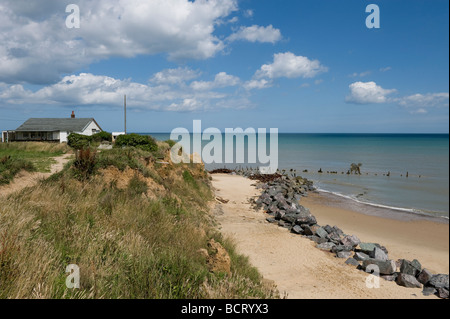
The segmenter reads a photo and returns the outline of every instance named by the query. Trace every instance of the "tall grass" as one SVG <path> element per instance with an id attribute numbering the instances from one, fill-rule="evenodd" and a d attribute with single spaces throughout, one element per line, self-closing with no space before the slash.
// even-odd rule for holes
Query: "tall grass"
<path id="1" fill-rule="evenodd" d="M 67 144 L 61 143 L 55 143 L 33 142 L 13 142 L 11 143 L 0 143 L 0 152 L 6 151 L 10 152 L 21 151 L 44 153 L 58 154 L 61 155 L 67 152 L 69 148 Z"/>
<path id="2" fill-rule="evenodd" d="M 15 159 L 8 155 L 9 156 L 0 157 L 0 186 L 2 185 L 9 184 L 20 171 L 23 170 L 30 172 L 36 171 L 36 167 L 34 166 L 32 162 L 22 159 Z"/>
<path id="3" fill-rule="evenodd" d="M 208 211 L 208 204 L 212 197 L 209 181 L 203 167 L 190 165 L 153 167 L 146 165 L 145 154 L 137 150 L 130 150 L 133 160 L 125 161 L 127 167 L 134 166 L 135 174 L 126 189 L 119 189 L 112 183 L 106 183 L 100 173 L 94 174 L 88 179 L 80 181 L 73 177 L 73 166 L 34 187 L 6 199 L 0 207 L 0 298 L 188 298 L 271 298 L 273 293 L 261 284 L 261 277 L 245 258 L 237 254 L 232 243 L 222 238 L 212 224 L 212 218 Z M 212 238 L 221 243 L 230 254 L 232 275 L 210 273 L 204 257 L 199 251 L 206 248 Z M 67 289 L 65 269 L 68 264 L 76 264 L 80 267 L 81 288 L 74 290 Z M 117 163 L 122 167 L 122 153 L 113 150 L 101 152 L 96 160 L 104 165 Z M 161 197 L 152 198 L 145 195 L 153 183 L 163 186 L 165 191 Z M 148 176 L 159 176 L 149 184 L 142 182 L 152 177 L 145 177 L 143 171 L 147 172 Z"/>

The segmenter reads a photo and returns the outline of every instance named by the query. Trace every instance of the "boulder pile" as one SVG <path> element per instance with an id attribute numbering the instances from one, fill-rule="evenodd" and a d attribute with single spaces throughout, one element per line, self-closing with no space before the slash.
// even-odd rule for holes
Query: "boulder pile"
<path id="1" fill-rule="evenodd" d="M 320 226 L 316 219 L 308 209 L 300 204 L 301 198 L 314 189 L 312 182 L 300 177 L 284 175 L 273 179 L 268 178 L 269 182 L 258 185 L 263 191 L 260 197 L 253 201 L 255 209 L 263 209 L 267 215 L 267 222 L 289 229 L 293 233 L 309 239 L 315 243 L 317 248 L 332 253 L 338 258 L 346 259 L 345 263 L 365 272 L 371 273 L 389 281 L 395 281 L 398 285 L 409 288 L 423 288 L 423 294 L 427 296 L 433 294 L 441 298 L 449 298 L 449 274 L 432 274 L 428 269 L 424 269 L 418 260 L 411 261 L 404 259 L 396 261 L 390 259 L 387 248 L 377 243 L 363 243 L 357 236 L 345 234 L 338 226 Z"/>

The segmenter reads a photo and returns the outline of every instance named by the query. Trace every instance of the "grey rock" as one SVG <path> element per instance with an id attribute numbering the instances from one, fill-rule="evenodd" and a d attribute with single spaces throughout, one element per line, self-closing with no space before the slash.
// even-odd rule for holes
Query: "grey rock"
<path id="1" fill-rule="evenodd" d="M 274 197 L 274 199 L 279 203 L 277 204 L 281 205 L 285 203 L 286 203 L 286 201 L 283 195 L 281 194 L 276 194 Z"/>
<path id="2" fill-rule="evenodd" d="M 357 267 L 361 266 L 360 265 L 360 264 L 356 259 L 352 258 L 348 258 L 345 263 L 345 264 L 350 265 Z"/>
<path id="3" fill-rule="evenodd" d="M 277 220 L 280 220 L 284 217 L 285 213 L 284 211 L 280 210 L 276 212 L 275 217 Z"/>
<path id="4" fill-rule="evenodd" d="M 303 233 L 303 229 L 300 227 L 302 226 L 296 225 L 294 227 L 293 226 L 291 231 L 296 234 L 301 234 Z"/>
<path id="5" fill-rule="evenodd" d="M 422 292 L 424 296 L 427 296 L 434 295 L 438 292 L 437 289 L 436 289 L 432 287 L 424 287 Z"/>
<path id="6" fill-rule="evenodd" d="M 379 246 L 378 244 L 370 243 L 359 243 L 359 247 L 358 251 L 360 251 L 369 255 L 376 247 L 380 247 Z"/>
<path id="7" fill-rule="evenodd" d="M 438 288 L 447 288 L 445 289 L 449 290 L 449 275 L 439 274 L 438 275 L 431 276 L 433 277 L 429 280 L 428 284 L 433 287 Z"/>
<path id="8" fill-rule="evenodd" d="M 277 206 L 274 201 L 269 207 L 268 210 L 269 213 L 274 213 L 278 212 L 279 208 L 278 210 L 278 206 Z"/>
<path id="9" fill-rule="evenodd" d="M 332 231 L 332 232 L 328 234 L 328 238 L 335 243 L 340 243 L 342 238 L 341 237 L 336 231 Z"/>
<path id="10" fill-rule="evenodd" d="M 375 249 L 368 255 L 372 258 L 380 260 L 384 260 L 385 261 L 389 259 L 388 256 L 381 248 L 375 247 Z"/>
<path id="11" fill-rule="evenodd" d="M 395 273 L 396 271 L 396 265 L 394 261 L 390 260 L 384 261 L 370 258 L 368 259 L 363 261 L 363 266 L 362 264 L 363 269 L 367 272 L 367 268 L 372 265 L 377 266 L 379 271 L 380 276 L 381 275 L 391 275 Z M 373 270 L 373 266 L 372 268 L 371 266 L 369 270 Z"/>
<path id="12" fill-rule="evenodd" d="M 352 247 L 350 246 L 341 245 L 337 245 L 334 247 L 333 248 L 332 252 L 336 253 L 342 251 L 350 251 L 348 252 L 352 251 Z"/>
<path id="13" fill-rule="evenodd" d="M 362 252 L 356 252 L 354 258 L 357 260 L 362 261 L 366 260 L 370 258 L 370 256 Z"/>
<path id="14" fill-rule="evenodd" d="M 266 221 L 270 223 L 277 223 L 277 220 L 274 218 L 266 218 Z"/>
<path id="15" fill-rule="evenodd" d="M 296 217 L 299 217 L 300 215 L 300 211 L 296 208 L 292 206 L 294 205 L 290 205 L 286 211 L 286 214 L 292 215 Z"/>
<path id="16" fill-rule="evenodd" d="M 312 236 L 316 235 L 315 234 L 315 230 L 314 226 L 306 225 L 301 226 L 303 227 L 305 235 Z"/>
<path id="17" fill-rule="evenodd" d="M 299 209 L 300 216 L 304 217 L 307 216 L 312 216 L 312 215 L 309 209 L 301 205 L 297 205 L 299 206 L 298 210 Z"/>
<path id="18" fill-rule="evenodd" d="M 295 223 L 299 225 L 304 225 L 302 224 L 311 225 L 317 224 L 317 222 L 316 218 L 312 215 L 308 216 L 301 216 L 300 214 L 300 216 L 296 218 Z"/>
<path id="19" fill-rule="evenodd" d="M 329 234 L 333 232 L 335 230 L 329 225 L 327 225 L 323 227 L 325 231 Z"/>
<path id="20" fill-rule="evenodd" d="M 339 258 L 349 258 L 352 254 L 352 252 L 350 251 L 339 251 L 338 253 L 337 251 L 336 257 Z"/>
<path id="21" fill-rule="evenodd" d="M 341 241 L 343 245 L 345 245 L 355 247 L 362 242 L 360 240 L 357 236 L 353 235 L 352 236 L 348 235 L 341 240 Z"/>
<path id="22" fill-rule="evenodd" d="M 403 259 L 400 268 L 400 273 L 407 274 L 415 277 L 421 272 L 422 268 L 422 267 L 419 261 L 415 259 L 412 261 L 410 261 Z"/>
<path id="23" fill-rule="evenodd" d="M 427 285 L 431 278 L 432 278 L 433 274 L 427 269 L 423 269 L 417 277 L 418 281 L 424 285 Z"/>
<path id="24" fill-rule="evenodd" d="M 281 218 L 282 220 L 291 224 L 295 224 L 294 223 L 296 219 L 296 215 L 291 213 L 288 213 L 286 214 Z"/>
<path id="25" fill-rule="evenodd" d="M 445 288 L 438 288 L 437 291 L 437 295 L 441 298 L 445 299 L 449 299 L 449 290 Z"/>
<path id="26" fill-rule="evenodd" d="M 306 237 L 318 244 L 320 244 L 327 243 L 328 241 L 327 239 L 321 238 L 320 237 L 313 235 L 315 236 L 308 236 Z"/>
<path id="27" fill-rule="evenodd" d="M 328 234 L 324 229 L 325 228 L 319 227 L 316 231 L 316 235 L 319 237 L 323 238 L 327 238 Z"/>
<path id="28" fill-rule="evenodd" d="M 404 273 L 399 273 L 399 274 L 396 281 L 398 285 L 409 288 L 420 288 L 423 286 L 422 285 L 415 277 L 415 276 Z"/>
<path id="29" fill-rule="evenodd" d="M 331 251 L 334 246 L 335 246 L 335 244 L 330 242 L 325 242 L 327 243 L 318 244 L 316 247 L 322 250 Z"/>
<path id="30" fill-rule="evenodd" d="M 268 191 L 269 196 L 274 197 L 279 193 L 281 192 L 281 189 L 277 188 L 270 188 Z"/>
<path id="31" fill-rule="evenodd" d="M 383 275 L 380 277 L 387 281 L 396 281 L 396 280 L 398 276 L 398 274 L 396 273 L 392 275 Z"/>
<path id="32" fill-rule="evenodd" d="M 340 236 L 344 236 L 344 232 L 338 227 L 337 226 L 333 226 L 333 231 Z"/>

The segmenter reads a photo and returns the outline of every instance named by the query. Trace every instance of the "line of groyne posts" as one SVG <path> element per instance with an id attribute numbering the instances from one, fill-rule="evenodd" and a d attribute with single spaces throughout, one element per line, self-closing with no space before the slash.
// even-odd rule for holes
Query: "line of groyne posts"
<path id="1" fill-rule="evenodd" d="M 251 167 L 246 167 L 238 166 L 238 168 L 231 170 L 241 175 L 247 175 L 256 174 L 254 175 L 260 174 L 259 168 Z M 367 176 L 371 175 L 376 176 L 383 176 L 388 177 L 395 176 L 389 171 L 386 173 L 370 173 L 368 172 L 364 173 L 358 172 L 360 173 L 355 173 L 348 170 L 347 172 L 341 171 L 340 175 L 347 175 Z M 295 177 L 299 176 L 296 169 L 277 169 L 276 174 L 283 176 L 291 177 Z M 325 171 L 320 168 L 316 173 L 320 174 L 339 175 L 339 171 Z M 398 176 L 407 178 L 411 177 L 415 177 L 422 178 L 422 175 L 410 175 L 408 171 L 404 174 L 401 174 Z M 313 173 L 306 169 L 301 172 L 304 173 Z"/>

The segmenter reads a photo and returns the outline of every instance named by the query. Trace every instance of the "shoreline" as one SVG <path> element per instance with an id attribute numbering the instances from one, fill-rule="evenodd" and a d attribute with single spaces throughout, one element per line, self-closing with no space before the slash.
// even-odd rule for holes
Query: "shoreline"
<path id="1" fill-rule="evenodd" d="M 267 215 L 262 210 L 256 211 L 250 202 L 261 194 L 261 190 L 255 187 L 255 182 L 242 176 L 223 174 L 214 174 L 212 180 L 216 195 L 230 202 L 218 204 L 216 215 L 222 233 L 234 240 L 240 253 L 249 257 L 250 261 L 266 279 L 274 281 L 282 295 L 286 295 L 288 299 L 436 299 L 436 296 L 423 296 L 422 289 L 401 287 L 394 282 L 380 280 L 380 289 L 369 289 L 366 285 L 367 273 L 345 264 L 345 260 L 337 258 L 332 254 L 316 248 L 315 243 L 304 237 L 292 233 L 287 229 L 266 222 Z M 332 206 L 323 196 L 309 192 L 307 197 L 301 198 L 301 204 L 310 209 L 312 214 L 316 216 L 319 224 L 341 227 L 344 232 L 356 235 L 364 242 L 376 242 L 386 246 L 392 260 L 418 258 L 423 266 L 435 273 L 448 273 L 448 225 L 424 220 L 408 221 L 386 219 Z"/>
<path id="2" fill-rule="evenodd" d="M 445 224 L 449 224 L 449 217 L 445 216 L 437 216 L 430 213 L 419 211 L 415 211 L 411 209 L 392 207 L 380 204 L 365 202 L 352 198 L 346 195 L 336 193 L 322 189 L 317 189 L 315 192 L 335 205 L 341 208 L 357 211 L 365 215 L 381 217 L 387 219 L 399 220 L 404 221 L 423 220 Z"/>
<path id="3" fill-rule="evenodd" d="M 307 197 L 302 198 L 301 204 L 310 209 L 320 224 L 340 227 L 344 232 L 358 236 L 362 241 L 378 243 L 387 247 L 392 260 L 403 258 L 411 260 L 418 259 L 424 267 L 435 273 L 449 273 L 449 230 L 448 221 L 442 219 L 419 216 L 409 213 L 401 212 L 397 215 L 393 215 L 388 212 L 376 213 L 363 211 L 368 205 L 363 204 L 350 208 L 346 206 L 345 200 L 320 193 L 309 193 Z"/>

